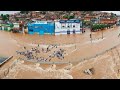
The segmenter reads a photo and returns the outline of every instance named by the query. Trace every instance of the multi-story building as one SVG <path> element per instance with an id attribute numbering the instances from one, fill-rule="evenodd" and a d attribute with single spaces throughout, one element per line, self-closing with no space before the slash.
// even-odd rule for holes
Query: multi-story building
<path id="1" fill-rule="evenodd" d="M 82 21 L 80 20 L 74 19 L 70 19 L 72 20 L 63 20 L 55 21 L 55 35 L 66 34 L 78 34 L 82 33 Z"/>

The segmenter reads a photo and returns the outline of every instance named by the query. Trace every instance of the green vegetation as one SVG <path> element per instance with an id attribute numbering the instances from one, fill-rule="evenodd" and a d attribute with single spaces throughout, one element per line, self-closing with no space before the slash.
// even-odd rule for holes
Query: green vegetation
<path id="1" fill-rule="evenodd" d="M 18 21 L 19 21 L 19 18 L 15 17 L 15 20 Z"/>
<path id="2" fill-rule="evenodd" d="M 70 15 L 66 15 L 62 17 L 65 19 L 74 19 L 74 15 L 68 16 Z"/>
<path id="3" fill-rule="evenodd" d="M 5 15 L 1 14 L 2 20 L 5 20 L 3 21 L 8 20 L 9 20 L 9 14 L 7 14 Z"/>
<path id="4" fill-rule="evenodd" d="M 93 24 L 91 27 L 92 31 L 102 30 L 106 28 L 109 28 L 113 25 L 107 24 Z"/>
<path id="5" fill-rule="evenodd" d="M 84 21 L 83 19 L 83 25 L 86 26 L 90 26 L 91 24 L 91 22 L 89 21 Z"/>
<path id="6" fill-rule="evenodd" d="M 27 14 L 31 11 L 20 11 L 21 14 Z"/>

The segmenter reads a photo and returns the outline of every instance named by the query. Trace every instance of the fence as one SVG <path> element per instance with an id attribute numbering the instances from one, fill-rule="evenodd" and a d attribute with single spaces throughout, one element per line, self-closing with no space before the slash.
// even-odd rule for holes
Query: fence
<path id="1" fill-rule="evenodd" d="M 24 59 L 20 58 L 19 60 L 22 60 L 35 63 L 46 64 L 66 64 L 70 62 L 39 62 L 31 60 Z"/>

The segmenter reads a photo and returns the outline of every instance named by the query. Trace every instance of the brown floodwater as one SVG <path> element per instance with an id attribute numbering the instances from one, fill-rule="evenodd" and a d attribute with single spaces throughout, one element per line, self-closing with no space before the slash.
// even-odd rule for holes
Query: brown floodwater
<path id="1" fill-rule="evenodd" d="M 105 30 L 104 29 L 102 33 L 101 31 L 96 32 L 92 32 L 92 42 L 91 44 L 90 33 L 91 33 L 90 30 L 86 30 L 86 33 L 82 34 L 70 35 L 62 35 L 58 36 L 52 35 L 47 35 L 41 36 L 37 34 L 31 35 L 27 34 L 15 33 L 10 32 L 0 31 L 0 55 L 9 56 L 15 54 L 15 51 L 19 49 L 24 46 L 28 46 L 27 45 L 32 43 L 33 44 L 61 44 L 59 45 L 68 44 L 76 44 L 76 48 L 75 50 L 75 46 L 68 47 L 64 48 L 67 50 L 68 55 L 65 56 L 65 61 L 71 61 L 78 60 L 82 58 L 89 57 L 95 55 L 97 53 L 105 51 L 105 50 L 110 48 L 118 44 L 119 44 L 120 40 L 118 37 L 118 31 L 120 28 L 120 27 L 117 27 L 117 28 Z M 102 38 L 102 34 L 103 34 L 104 39 L 100 39 Z"/>
<path id="2" fill-rule="evenodd" d="M 3 56 L 9 56 L 14 54 L 16 49 L 20 48 L 19 47 L 17 43 L 13 38 L 12 40 L 10 33 L 9 32 L 1 31 L 0 32 L 0 55 Z"/>

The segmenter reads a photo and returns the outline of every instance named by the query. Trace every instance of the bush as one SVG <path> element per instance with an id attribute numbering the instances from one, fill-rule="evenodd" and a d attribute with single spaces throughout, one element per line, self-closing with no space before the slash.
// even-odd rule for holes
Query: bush
<path id="1" fill-rule="evenodd" d="M 98 29 L 103 29 L 107 27 L 107 25 L 103 24 L 93 24 L 95 25 L 91 25 L 93 26 L 91 27 L 93 31 L 96 31 Z"/>

